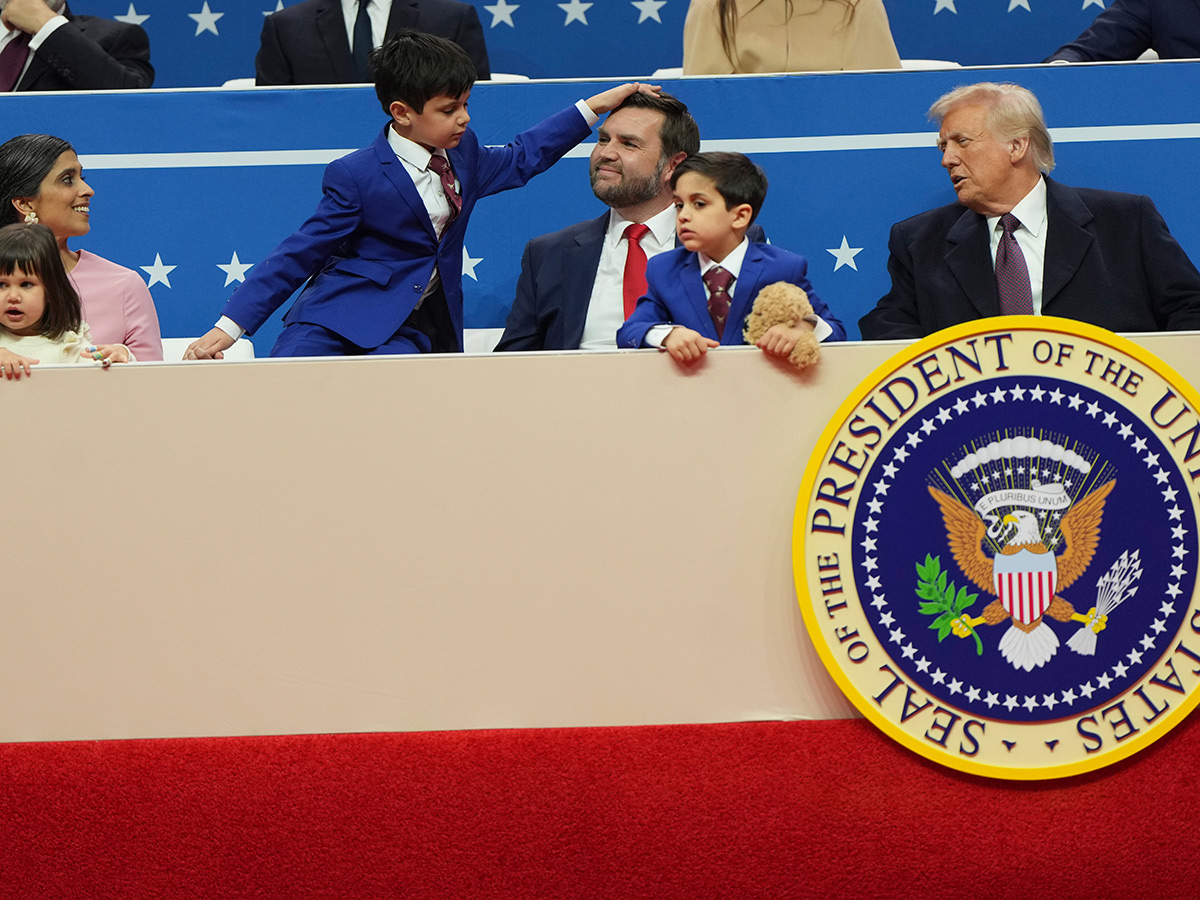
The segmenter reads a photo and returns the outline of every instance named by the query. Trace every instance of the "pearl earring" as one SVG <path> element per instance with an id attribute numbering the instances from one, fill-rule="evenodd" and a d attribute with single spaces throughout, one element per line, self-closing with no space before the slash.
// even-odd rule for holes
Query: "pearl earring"
<path id="1" fill-rule="evenodd" d="M 38 217 L 35 211 L 31 210 L 24 216 L 24 224 L 37 224 L 39 221 Z"/>

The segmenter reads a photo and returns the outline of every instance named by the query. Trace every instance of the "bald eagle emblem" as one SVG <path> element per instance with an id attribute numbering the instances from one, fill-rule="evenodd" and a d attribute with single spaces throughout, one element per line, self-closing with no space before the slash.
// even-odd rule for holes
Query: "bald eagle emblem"
<path id="1" fill-rule="evenodd" d="M 1065 547 L 1060 555 L 1047 545 L 1038 516 L 1029 508 L 1015 508 L 989 525 L 975 510 L 935 486 L 928 486 L 929 493 L 939 505 L 950 549 L 961 572 L 982 591 L 995 597 L 976 618 L 963 613 L 951 623 L 954 635 L 967 638 L 979 625 L 993 626 L 1012 621 L 997 645 L 1004 658 L 1016 668 L 1030 671 L 1047 663 L 1057 652 L 1060 638 L 1044 619 L 1082 622 L 1094 643 L 1094 635 L 1106 628 L 1107 616 L 1094 606 L 1085 616 L 1059 594 L 1077 581 L 1091 565 L 1098 546 L 1105 502 L 1117 482 L 1112 478 L 1071 504 L 1055 528 Z M 1076 652 L 1088 653 L 1086 640 L 1068 642 Z M 1032 489 L 1052 492 L 1055 486 L 1034 484 Z M 999 549 L 990 557 L 984 550 L 985 544 Z"/>

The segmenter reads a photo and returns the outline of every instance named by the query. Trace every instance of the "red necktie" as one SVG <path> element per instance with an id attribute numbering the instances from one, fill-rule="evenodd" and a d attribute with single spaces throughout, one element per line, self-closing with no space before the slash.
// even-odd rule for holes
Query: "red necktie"
<path id="1" fill-rule="evenodd" d="M 29 52 L 30 35 L 20 32 L 11 39 L 0 53 L 0 92 L 9 92 L 14 90 L 20 77 Z"/>
<path id="2" fill-rule="evenodd" d="M 713 266 L 702 277 L 709 291 L 708 311 L 714 323 L 718 335 L 718 339 L 722 338 L 730 306 L 729 288 L 735 279 L 731 273 L 720 266 Z"/>
<path id="3" fill-rule="evenodd" d="M 645 224 L 633 223 L 626 228 L 623 235 L 627 240 L 627 252 L 623 275 L 624 316 L 627 320 L 634 310 L 639 299 L 646 293 L 647 285 L 645 274 L 648 257 L 639 242 L 651 231 Z"/>
<path id="4" fill-rule="evenodd" d="M 995 264 L 995 272 L 1001 315 L 1021 314 L 1026 315 L 1034 314 L 1028 268 L 1022 251 L 1012 232 L 1022 224 L 1011 212 L 1002 216 L 1000 220 L 1003 232 L 998 245 Z"/>
<path id="5" fill-rule="evenodd" d="M 431 156 L 428 167 L 438 174 L 446 197 L 450 204 L 450 213 L 448 222 L 454 221 L 461 209 L 462 199 L 455 187 L 455 177 L 447 158 L 435 154 Z"/>

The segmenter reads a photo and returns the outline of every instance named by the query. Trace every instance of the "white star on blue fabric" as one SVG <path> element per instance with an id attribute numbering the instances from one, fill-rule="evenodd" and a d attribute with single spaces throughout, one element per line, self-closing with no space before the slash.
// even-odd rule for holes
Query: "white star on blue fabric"
<path id="1" fill-rule="evenodd" d="M 1083 4 L 1082 9 L 1085 10 L 1090 6 L 1094 5 L 1104 9 L 1105 7 L 1103 0 L 1084 0 Z"/>
<path id="2" fill-rule="evenodd" d="M 631 0 L 631 5 L 638 9 L 640 15 L 637 24 L 641 24 L 648 19 L 652 19 L 657 22 L 662 23 L 659 13 L 659 10 L 666 5 L 667 0 Z"/>
<path id="3" fill-rule="evenodd" d="M 151 287 L 158 283 L 162 283 L 168 288 L 172 287 L 169 280 L 169 273 L 178 267 L 174 265 L 164 265 L 161 259 L 161 254 L 156 253 L 155 262 L 150 266 L 141 266 L 140 268 L 151 276 L 147 286 Z"/>
<path id="4" fill-rule="evenodd" d="M 515 28 L 512 16 L 515 11 L 521 7 L 516 4 L 510 4 L 505 0 L 499 0 L 494 4 L 483 6 L 492 16 L 492 21 L 490 27 L 494 28 L 499 24 L 503 23 L 511 27 Z"/>
<path id="5" fill-rule="evenodd" d="M 831 254 L 835 257 L 836 262 L 834 270 L 835 272 L 843 266 L 848 266 L 857 272 L 857 266 L 855 260 L 855 256 L 862 251 L 863 247 L 851 248 L 848 243 L 847 237 L 844 234 L 839 248 L 827 248 L 827 252 Z"/>
<path id="6" fill-rule="evenodd" d="M 245 272 L 254 265 L 251 263 L 242 263 L 239 259 L 235 250 L 229 264 L 217 264 L 217 267 L 226 272 L 226 279 L 223 285 L 226 287 L 235 282 L 245 282 Z"/>
<path id="7" fill-rule="evenodd" d="M 464 243 L 463 251 L 462 268 L 462 274 L 478 281 L 475 271 L 477 264 L 481 262 L 484 258 L 472 258 L 468 253 L 467 248 Z"/>
<path id="8" fill-rule="evenodd" d="M 274 10 L 268 10 L 262 11 L 263 16 L 269 16 L 275 12 L 282 11 L 284 8 L 282 0 L 277 0 L 277 5 Z"/>
<path id="9" fill-rule="evenodd" d="M 956 0 L 936 0 L 934 12 L 935 15 L 944 9 L 948 9 L 953 13 L 957 14 L 957 10 L 955 4 Z"/>
<path id="10" fill-rule="evenodd" d="M 585 25 L 589 24 L 586 17 L 586 11 L 595 4 L 589 2 L 585 3 L 580 0 L 572 0 L 568 3 L 555 4 L 566 13 L 566 19 L 564 23 L 564 27 L 574 21 L 578 21 Z"/>
<path id="11" fill-rule="evenodd" d="M 1029 5 L 1029 0 L 1010 0 L 1007 12 L 1011 13 L 1015 8 L 1022 7 L 1028 11 L 1032 11 Z"/>
<path id="12" fill-rule="evenodd" d="M 123 23 L 141 26 L 150 16 L 148 14 L 142 15 L 138 14 L 133 3 L 130 3 L 127 14 L 113 16 L 114 20 L 123 22 Z"/>
<path id="13" fill-rule="evenodd" d="M 219 36 L 219 32 L 215 24 L 219 18 L 223 17 L 224 13 L 213 13 L 209 7 L 209 3 L 205 0 L 201 13 L 186 14 L 197 23 L 195 36 L 199 36 L 202 32 L 207 31 Z"/>

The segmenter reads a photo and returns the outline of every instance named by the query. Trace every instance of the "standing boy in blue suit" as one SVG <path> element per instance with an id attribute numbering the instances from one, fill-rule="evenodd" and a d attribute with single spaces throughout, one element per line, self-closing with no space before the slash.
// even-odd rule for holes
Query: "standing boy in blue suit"
<path id="1" fill-rule="evenodd" d="M 786 360 L 803 332 L 815 330 L 818 340 L 845 340 L 844 325 L 831 314 L 806 277 L 807 259 L 770 245 L 748 241 L 745 233 L 761 208 L 767 192 L 767 179 L 762 170 L 742 154 L 714 152 L 690 156 L 677 166 L 671 180 L 675 200 L 677 233 L 684 246 L 651 259 L 646 267 L 647 294 L 617 334 L 617 346 L 628 348 L 651 346 L 663 348 L 679 363 L 690 365 L 716 346 L 744 344 L 743 325 L 761 288 L 781 280 L 803 288 L 814 310 L 814 319 L 793 327 L 774 325 L 756 345 L 769 354 Z"/>
<path id="2" fill-rule="evenodd" d="M 270 355 L 275 356 L 352 355 L 458 351 L 462 349 L 463 308 L 461 276 L 463 241 L 471 212 L 478 198 L 523 185 L 587 136 L 599 117 L 640 87 L 635 83 L 613 88 L 560 112 L 523 133 L 506 147 L 484 147 L 468 127 L 467 103 L 476 73 L 466 53 L 449 39 L 405 31 L 372 52 L 370 60 L 378 98 L 391 120 L 372 145 L 333 162 L 325 170 L 322 199 L 313 215 L 253 269 L 228 302 L 217 326 L 188 347 L 186 359 L 217 358 L 243 334 L 253 334 L 306 279 L 308 285 L 284 318 L 285 327 Z"/>

